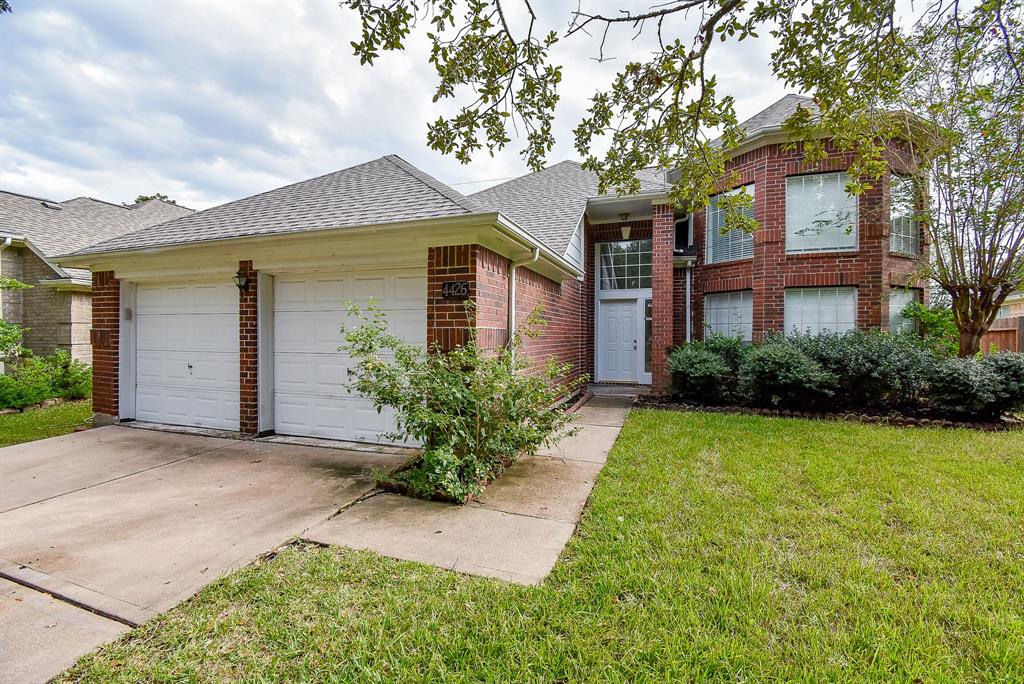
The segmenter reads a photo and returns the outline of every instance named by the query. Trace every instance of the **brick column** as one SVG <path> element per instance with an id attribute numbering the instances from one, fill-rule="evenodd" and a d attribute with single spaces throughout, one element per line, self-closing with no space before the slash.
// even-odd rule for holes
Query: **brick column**
<path id="1" fill-rule="evenodd" d="M 668 352 L 673 342 L 673 259 L 674 237 L 674 210 L 670 204 L 653 204 L 652 209 L 652 390 L 656 393 L 667 393 L 671 387 L 671 377 L 667 367 Z"/>
<path id="2" fill-rule="evenodd" d="M 253 268 L 252 261 L 239 261 L 239 274 L 248 278 L 247 287 L 239 292 L 239 358 L 240 362 L 239 417 L 239 430 L 245 434 L 257 434 L 259 410 L 258 401 L 258 325 L 257 302 L 257 273 Z"/>
<path id="3" fill-rule="evenodd" d="M 507 317 L 508 313 L 507 286 L 508 260 L 478 244 L 428 248 L 427 297 L 427 343 L 430 348 L 436 343 L 443 352 L 466 343 L 470 323 L 464 300 L 443 298 L 442 289 L 444 281 L 465 281 L 468 285 L 468 299 L 476 303 L 476 327 L 480 344 L 488 349 L 503 346 L 507 339 Z"/>
<path id="4" fill-rule="evenodd" d="M 93 410 L 97 417 L 96 424 L 110 423 L 119 415 L 119 349 L 120 307 L 120 282 L 111 271 L 92 273 L 92 326 L 90 334 L 93 359 L 93 391 L 92 398 Z"/>

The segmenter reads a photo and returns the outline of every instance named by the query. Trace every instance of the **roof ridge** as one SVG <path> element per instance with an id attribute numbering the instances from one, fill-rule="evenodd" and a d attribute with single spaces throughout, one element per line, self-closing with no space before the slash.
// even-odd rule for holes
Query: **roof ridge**
<path id="1" fill-rule="evenodd" d="M 483 209 L 474 201 L 466 201 L 471 199 L 419 169 L 397 155 L 392 154 L 381 157 L 399 169 L 425 186 L 433 190 L 461 208 L 472 213 Z"/>
<path id="2" fill-rule="evenodd" d="M 39 196 L 35 196 L 8 190 L 0 189 L 0 193 L 2 193 L 24 198 L 44 202 L 50 202 L 58 204 L 63 204 L 59 201 Z"/>
<path id="3" fill-rule="evenodd" d="M 553 169 L 558 166 L 565 164 L 570 164 L 578 167 L 582 167 L 582 163 L 569 159 L 565 159 L 546 167 L 540 171 L 528 171 L 521 175 L 475 192 L 468 196 L 472 198 L 480 194 L 491 191 L 509 184 L 514 183 L 530 176 L 535 176 Z"/>
<path id="4" fill-rule="evenodd" d="M 136 209 L 150 204 L 154 202 L 159 202 L 176 208 L 180 208 L 194 213 L 198 211 L 198 210 L 187 207 L 176 202 L 166 200 L 154 197 L 142 202 L 137 202 L 131 205 L 125 205 L 125 208 L 132 209 Z"/>

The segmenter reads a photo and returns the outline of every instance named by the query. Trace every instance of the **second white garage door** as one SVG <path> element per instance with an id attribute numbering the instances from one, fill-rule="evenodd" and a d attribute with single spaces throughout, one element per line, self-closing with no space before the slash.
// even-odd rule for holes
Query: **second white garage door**
<path id="1" fill-rule="evenodd" d="M 342 342 L 340 329 L 347 321 L 347 301 L 365 308 L 371 297 L 385 314 L 393 332 L 413 343 L 426 344 L 426 275 L 424 269 L 383 274 L 274 276 L 274 408 L 274 431 L 279 434 L 382 443 L 381 434 L 394 428 L 393 414 L 386 408 L 380 415 L 367 399 L 347 391 L 344 386 L 348 381 L 349 357 L 338 349 Z"/>

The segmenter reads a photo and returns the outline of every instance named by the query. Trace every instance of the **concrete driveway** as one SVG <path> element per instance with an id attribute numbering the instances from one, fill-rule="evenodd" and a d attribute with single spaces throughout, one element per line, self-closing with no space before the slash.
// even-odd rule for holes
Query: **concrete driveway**
<path id="1" fill-rule="evenodd" d="M 0 580 L 0 681 L 44 681 L 69 665 L 78 657 L 132 626 L 179 603 L 219 576 L 244 565 L 331 516 L 373 489 L 372 470 L 397 468 L 407 456 L 217 438 L 112 426 L 0 449 L 0 576 L 14 583 Z"/>

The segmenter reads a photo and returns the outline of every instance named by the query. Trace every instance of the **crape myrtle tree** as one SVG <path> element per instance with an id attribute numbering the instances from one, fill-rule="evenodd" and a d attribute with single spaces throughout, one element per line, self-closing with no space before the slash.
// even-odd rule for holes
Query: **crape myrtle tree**
<path id="1" fill-rule="evenodd" d="M 920 222 L 933 247 L 926 273 L 947 296 L 959 335 L 959 356 L 977 355 L 983 334 L 989 329 L 1006 297 L 1024 283 L 1024 90 L 1021 79 L 1022 22 L 1019 14 L 1000 15 L 1000 26 L 978 20 L 980 16 L 955 12 L 942 24 L 924 28 L 914 37 L 915 67 L 908 74 L 902 97 L 903 125 L 907 132 L 914 183 L 902 184 L 905 192 L 922 195 L 925 187 L 930 200 L 893 196 L 893 202 L 916 202 L 921 207 Z"/>

